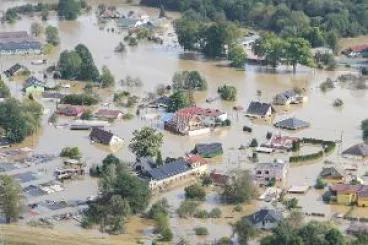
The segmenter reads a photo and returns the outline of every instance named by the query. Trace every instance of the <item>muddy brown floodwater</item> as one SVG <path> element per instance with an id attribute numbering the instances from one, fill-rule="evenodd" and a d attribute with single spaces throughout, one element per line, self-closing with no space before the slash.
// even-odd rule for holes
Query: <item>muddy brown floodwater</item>
<path id="1" fill-rule="evenodd" d="M 111 69 L 117 81 L 128 75 L 141 77 L 144 87 L 133 92 L 142 97 L 148 92 L 153 92 L 157 85 L 163 83 L 169 85 L 174 72 L 184 70 L 197 70 L 204 75 L 208 83 L 208 91 L 194 95 L 199 106 L 217 108 L 227 111 L 233 123 L 231 128 L 196 137 L 178 136 L 163 131 L 164 141 L 162 152 L 164 156 L 178 157 L 191 150 L 196 143 L 219 141 L 223 143 L 225 153 L 223 157 L 210 165 L 210 169 L 230 170 L 236 168 L 254 168 L 248 161 L 238 161 L 245 158 L 245 153 L 236 150 L 241 144 L 245 145 L 253 138 L 257 138 L 259 142 L 264 142 L 266 133 L 278 131 L 269 123 L 253 123 L 242 115 L 238 115 L 231 110 L 233 106 L 240 105 L 246 108 L 250 101 L 255 100 L 269 102 L 276 93 L 295 87 L 305 88 L 310 101 L 301 106 L 278 107 L 275 121 L 292 116 L 311 122 L 311 127 L 299 132 L 292 133 L 281 131 L 285 135 L 290 135 L 320 138 L 328 140 L 338 140 L 342 137 L 342 149 L 361 141 L 360 121 L 368 117 L 368 100 L 367 91 L 354 91 L 338 87 L 328 93 L 322 93 L 317 86 L 328 77 L 335 78 L 344 71 L 328 72 L 299 67 L 296 75 L 291 74 L 292 67 L 279 67 L 276 74 L 271 70 L 255 66 L 247 66 L 245 72 L 226 67 L 220 61 L 187 60 L 181 59 L 183 51 L 149 43 L 142 43 L 123 54 L 114 53 L 114 47 L 123 40 L 124 34 L 107 32 L 99 29 L 93 10 L 90 14 L 81 16 L 75 21 L 58 21 L 56 16 L 52 16 L 47 23 L 59 27 L 61 45 L 47 59 L 49 64 L 55 63 L 61 50 L 72 49 L 79 43 L 85 44 L 90 50 L 98 67 L 106 65 Z M 58 129 L 46 123 L 46 115 L 43 129 L 36 141 L 35 151 L 39 153 L 58 153 L 64 146 L 78 146 L 89 165 L 100 162 L 110 149 L 92 145 L 88 139 L 88 132 L 71 131 L 67 129 Z M 125 145 L 114 154 L 125 160 L 133 162 L 134 158 L 127 146 L 132 136 L 133 130 L 146 126 L 156 126 L 155 122 L 138 119 L 115 123 L 108 129 L 125 139 Z M 292 167 L 289 172 L 288 184 L 304 184 L 313 185 L 317 176 L 323 165 L 323 160 L 317 163 Z M 336 208 L 323 204 L 319 193 L 312 191 L 305 196 L 298 196 L 301 206 L 308 212 L 316 211 L 328 214 L 336 212 Z M 224 84 L 230 84 L 236 87 L 238 92 L 237 100 L 231 103 L 218 101 L 206 105 L 205 98 L 216 97 L 217 87 Z M 209 240 L 231 235 L 231 230 L 227 222 L 217 222 L 207 221 L 210 233 L 207 239 Z M 194 237 L 192 228 L 203 221 L 191 223 L 179 220 L 175 216 L 171 219 L 177 236 L 187 236 Z M 5 24 L 0 26 L 0 31 L 13 31 L 30 30 L 31 23 L 36 20 L 40 21 L 37 17 L 31 18 L 25 17 L 11 25 Z M 0 57 L 1 71 L 17 62 L 28 65 L 34 57 Z M 167 197 L 175 210 L 183 198 L 183 188 L 178 188 L 156 197 Z M 334 153 L 327 157 L 340 165 L 348 161 L 339 157 L 340 144 Z M 25 1 L 4 1 L 0 2 L 0 9 L 4 10 L 8 7 L 25 3 Z M 331 105 L 336 98 L 341 98 L 345 104 L 338 110 Z M 253 126 L 253 134 L 248 134 L 242 132 L 242 125 Z M 153 17 L 157 17 L 157 9 L 142 8 Z M 20 86 L 15 84 L 10 87 L 20 97 Z M 125 5 L 118 5 L 119 9 L 129 10 L 139 8 Z M 210 198 L 210 207 L 218 205 L 216 197 Z M 261 156 L 261 161 L 271 161 L 275 156 Z M 358 173 L 363 174 L 368 168 L 362 163 Z M 356 209 L 360 215 L 367 216 L 367 210 Z M 45 103 L 45 107 L 51 109 L 56 105 L 52 103 Z M 261 90 L 263 95 L 257 96 L 256 90 Z M 287 159 L 287 155 L 276 155 L 280 158 Z M 340 208 L 338 212 L 345 212 L 345 208 Z M 32 66 L 35 71 L 41 68 Z M 261 202 L 256 206 L 263 206 Z M 84 190 L 73 190 L 76 192 Z"/>

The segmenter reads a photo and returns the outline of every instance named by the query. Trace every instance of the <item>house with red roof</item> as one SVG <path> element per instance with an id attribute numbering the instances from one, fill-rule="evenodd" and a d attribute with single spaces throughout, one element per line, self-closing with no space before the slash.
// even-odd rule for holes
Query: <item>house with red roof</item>
<path id="1" fill-rule="evenodd" d="M 217 109 L 204 108 L 198 107 L 189 107 L 181 109 L 176 112 L 179 113 L 194 115 L 198 116 L 203 122 L 204 126 L 214 126 L 221 122 L 225 121 L 227 118 L 227 113 L 221 111 Z"/>
<path id="2" fill-rule="evenodd" d="M 196 170 L 195 172 L 198 174 L 202 174 L 206 173 L 208 169 L 208 165 L 206 159 L 197 154 L 193 155 L 191 155 L 184 158 L 185 162 L 191 166 L 191 168 Z"/>
<path id="3" fill-rule="evenodd" d="M 123 113 L 119 110 L 102 109 L 101 109 L 96 112 L 96 114 L 99 118 L 100 117 L 107 119 L 113 119 L 113 120 L 117 119 L 121 119 L 123 115 Z"/>

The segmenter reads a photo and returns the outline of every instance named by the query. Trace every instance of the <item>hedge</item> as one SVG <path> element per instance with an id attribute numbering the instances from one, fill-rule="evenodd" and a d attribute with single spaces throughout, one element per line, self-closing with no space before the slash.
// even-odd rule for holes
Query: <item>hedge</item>
<path id="1" fill-rule="evenodd" d="M 290 157 L 289 161 L 292 162 L 302 162 L 306 161 L 315 160 L 320 158 L 323 157 L 324 153 L 324 151 L 319 151 L 319 152 L 311 154 L 304 155 L 298 156 L 294 156 Z"/>

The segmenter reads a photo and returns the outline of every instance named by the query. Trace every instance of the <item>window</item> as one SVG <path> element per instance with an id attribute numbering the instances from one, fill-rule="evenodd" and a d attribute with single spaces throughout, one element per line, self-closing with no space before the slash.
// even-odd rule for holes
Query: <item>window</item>
<path id="1" fill-rule="evenodd" d="M 265 174 L 269 174 L 269 171 L 267 170 L 266 169 Z"/>
<path id="2" fill-rule="evenodd" d="M 267 176 L 267 178 L 265 178 L 265 181 L 269 181 L 270 180 Z"/>
<path id="3" fill-rule="evenodd" d="M 256 173 L 257 174 L 259 174 L 259 176 L 262 172 L 258 170 Z"/>

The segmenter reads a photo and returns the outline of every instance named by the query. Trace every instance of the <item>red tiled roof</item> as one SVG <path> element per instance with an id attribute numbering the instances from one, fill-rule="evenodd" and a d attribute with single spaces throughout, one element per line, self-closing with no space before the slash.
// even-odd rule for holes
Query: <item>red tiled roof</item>
<path id="1" fill-rule="evenodd" d="M 185 159 L 186 162 L 191 165 L 191 164 L 198 163 L 199 161 L 200 165 L 203 165 L 207 163 L 207 162 L 204 158 L 197 154 L 195 155 L 193 155 Z"/>
<path id="2" fill-rule="evenodd" d="M 226 185 L 228 182 L 230 178 L 228 175 L 214 172 L 213 171 L 210 175 L 210 177 L 213 183 L 215 184 L 222 185 Z"/>
<path id="3" fill-rule="evenodd" d="M 200 115 L 209 116 L 219 116 L 223 114 L 224 113 L 217 109 L 210 109 L 208 108 L 206 109 L 198 107 L 186 107 L 188 108 L 184 108 L 177 111 L 180 113 L 182 113 L 196 115 L 202 116 Z"/>

